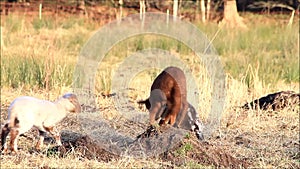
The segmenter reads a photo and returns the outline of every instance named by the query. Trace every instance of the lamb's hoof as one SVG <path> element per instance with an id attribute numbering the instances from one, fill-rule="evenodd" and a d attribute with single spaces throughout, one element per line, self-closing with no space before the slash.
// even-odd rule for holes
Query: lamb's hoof
<path id="1" fill-rule="evenodd" d="M 14 149 L 12 149 L 11 152 L 12 155 L 17 155 L 19 151 Z"/>
<path id="2" fill-rule="evenodd" d="M 176 123 L 175 124 L 174 122 L 173 127 L 177 128 L 180 128 L 180 126 Z"/>
<path id="3" fill-rule="evenodd" d="M 198 132 L 195 133 L 197 138 L 198 138 L 199 141 L 203 141 L 204 140 L 204 136 L 203 133 L 198 131 Z"/>
<path id="4" fill-rule="evenodd" d="M 35 148 L 37 151 L 41 151 L 42 147 L 43 147 L 43 143 L 39 142 L 38 142 L 35 147 Z"/>
<path id="5" fill-rule="evenodd" d="M 7 154 L 8 152 L 8 150 L 9 149 L 5 148 L 1 150 L 1 154 Z"/>
<path id="6" fill-rule="evenodd" d="M 38 152 L 39 150 L 40 152 L 41 148 L 40 146 L 36 146 L 35 148 Z"/>
<path id="7" fill-rule="evenodd" d="M 57 146 L 62 146 L 62 144 L 61 140 L 60 140 L 56 142 Z"/>

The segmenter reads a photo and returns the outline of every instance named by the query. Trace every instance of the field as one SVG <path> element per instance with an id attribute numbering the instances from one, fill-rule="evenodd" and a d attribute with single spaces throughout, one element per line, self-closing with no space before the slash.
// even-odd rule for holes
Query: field
<path id="1" fill-rule="evenodd" d="M 207 35 L 218 52 L 226 74 L 226 105 L 221 117 L 220 127 L 204 142 L 200 142 L 190 133 L 170 150 L 165 153 L 150 157 L 137 158 L 125 156 L 119 156 L 103 150 L 99 144 L 89 138 L 87 133 L 82 133 L 80 126 L 83 122 L 75 115 L 71 115 L 60 123 L 65 149 L 56 148 L 53 143 L 47 143 L 43 150 L 38 152 L 33 149 L 36 138 L 35 131 L 28 132 L 25 137 L 21 137 L 19 143 L 20 151 L 19 155 L 1 154 L 1 168 L 19 168 L 30 167 L 53 168 L 134 168 L 212 168 L 223 167 L 237 168 L 242 167 L 265 168 L 300 168 L 299 139 L 299 105 L 295 108 L 289 107 L 279 111 L 263 110 L 244 110 L 239 107 L 250 101 L 274 92 L 289 90 L 299 92 L 299 20 L 295 18 L 293 24 L 288 26 L 289 15 L 260 15 L 248 13 L 242 13 L 249 30 L 242 30 L 220 26 L 214 22 L 204 24 L 197 22 L 192 23 Z M 71 16 L 67 17 L 51 16 L 45 16 L 41 19 L 34 15 L 30 17 L 18 14 L 12 14 L 7 16 L 1 16 L 1 126 L 7 118 L 7 109 L 12 100 L 17 96 L 26 95 L 34 96 L 43 99 L 54 100 L 64 93 L 72 91 L 74 69 L 77 63 L 79 54 L 83 46 L 93 34 L 105 24 L 82 17 Z M 200 119 L 205 123 L 208 116 L 211 98 L 210 78 L 207 74 L 203 64 L 187 46 L 167 37 L 147 34 L 131 37 L 113 46 L 98 65 L 97 74 L 95 81 L 95 96 L 97 105 L 96 114 L 109 121 L 110 126 L 132 138 L 143 132 L 147 126 L 126 121 L 116 109 L 113 97 L 107 97 L 111 92 L 112 77 L 115 71 L 125 58 L 140 50 L 152 48 L 157 48 L 169 51 L 180 58 L 189 68 L 192 74 L 196 77 L 199 93 L 198 106 L 197 110 L 200 114 Z M 147 97 L 153 80 L 161 70 L 146 70 L 130 80 L 130 98 L 136 109 L 140 109 L 135 102 Z"/>

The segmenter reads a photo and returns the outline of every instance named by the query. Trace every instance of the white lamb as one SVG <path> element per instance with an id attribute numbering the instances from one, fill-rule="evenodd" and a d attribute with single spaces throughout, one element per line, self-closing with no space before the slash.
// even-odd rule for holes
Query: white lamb
<path id="1" fill-rule="evenodd" d="M 81 108 L 76 95 L 69 93 L 64 95 L 54 102 L 49 101 L 45 100 L 41 100 L 33 97 L 25 96 L 16 98 L 11 104 L 8 110 L 8 120 L 2 129 L 1 139 L 2 151 L 7 151 L 6 138 L 10 132 L 10 147 L 12 152 L 17 152 L 17 140 L 19 135 L 24 133 L 29 130 L 33 127 L 36 127 L 39 131 L 40 138 L 36 146 L 37 149 L 40 149 L 43 144 L 44 138 L 47 131 L 52 135 L 53 135 L 58 145 L 62 145 L 59 133 L 55 127 L 55 124 L 59 122 L 70 112 L 79 113 L 81 110 Z"/>

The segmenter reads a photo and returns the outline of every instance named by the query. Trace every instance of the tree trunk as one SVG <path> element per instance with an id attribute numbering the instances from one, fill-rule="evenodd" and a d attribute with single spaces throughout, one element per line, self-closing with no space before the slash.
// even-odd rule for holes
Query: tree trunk
<path id="1" fill-rule="evenodd" d="M 224 16 L 222 22 L 223 23 L 230 27 L 237 27 L 247 29 L 247 27 L 243 21 L 243 18 L 239 16 L 237 9 L 236 2 L 236 0 L 224 0 Z"/>
<path id="2" fill-rule="evenodd" d="M 3 39 L 3 26 L 1 26 L 0 29 L 0 37 L 1 41 L 0 39 L 0 45 L 1 47 L 0 48 L 1 52 L 3 52 L 1 51 L 5 49 L 5 45 Z"/>
<path id="3" fill-rule="evenodd" d="M 210 12 L 211 4 L 211 0 L 207 0 L 207 4 L 206 15 L 206 20 L 208 20 L 209 22 L 210 18 Z"/>
<path id="4" fill-rule="evenodd" d="M 119 5 L 120 11 L 119 18 L 120 20 L 123 16 L 123 0 L 119 0 Z"/>
<path id="5" fill-rule="evenodd" d="M 196 21 L 200 20 L 200 10 L 201 12 L 200 5 L 200 0 L 197 0 L 196 2 L 196 6 L 195 19 Z"/>
<path id="6" fill-rule="evenodd" d="M 205 23 L 206 21 L 206 13 L 205 15 L 206 11 L 205 13 L 206 10 L 205 5 L 205 1 L 203 0 L 200 1 L 200 6 L 201 12 L 202 22 Z"/>
<path id="7" fill-rule="evenodd" d="M 178 0 L 173 0 L 173 20 L 176 21 L 178 9 Z"/>
<path id="8" fill-rule="evenodd" d="M 145 18 L 144 17 L 146 11 L 145 0 L 140 0 L 139 5 L 140 3 L 140 18 L 141 20 Z"/>
<path id="9" fill-rule="evenodd" d="M 88 14 L 86 9 L 85 6 L 85 1 L 83 0 L 77 0 L 77 4 L 76 13 L 80 15 L 85 16 L 87 18 L 88 18 Z"/>

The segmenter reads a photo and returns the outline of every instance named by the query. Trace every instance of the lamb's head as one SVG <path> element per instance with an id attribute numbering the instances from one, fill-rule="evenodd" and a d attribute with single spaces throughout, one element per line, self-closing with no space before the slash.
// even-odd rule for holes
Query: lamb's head
<path id="1" fill-rule="evenodd" d="M 159 89 L 156 89 L 152 90 L 149 98 L 143 101 L 140 101 L 137 103 L 141 104 L 145 104 L 147 109 L 149 110 L 150 119 L 150 123 L 151 125 L 155 123 L 154 122 L 160 118 L 161 118 L 162 115 L 165 109 L 166 103 L 167 105 L 167 100 L 165 94 Z"/>
<path id="2" fill-rule="evenodd" d="M 63 102 L 64 102 L 64 106 L 67 111 L 75 113 L 80 113 L 81 111 L 81 107 L 78 100 L 76 95 L 71 93 L 66 93 L 68 94 L 63 95 L 61 99 L 58 101 Z"/>

